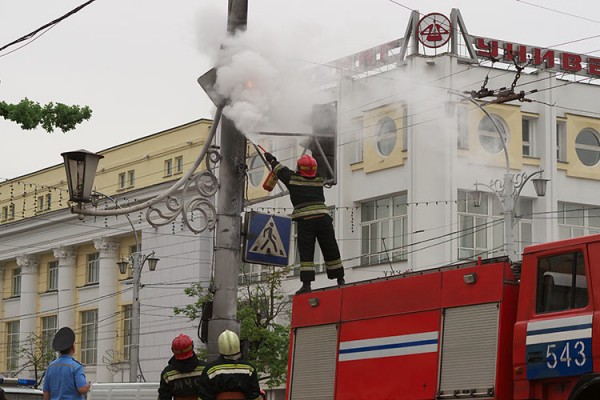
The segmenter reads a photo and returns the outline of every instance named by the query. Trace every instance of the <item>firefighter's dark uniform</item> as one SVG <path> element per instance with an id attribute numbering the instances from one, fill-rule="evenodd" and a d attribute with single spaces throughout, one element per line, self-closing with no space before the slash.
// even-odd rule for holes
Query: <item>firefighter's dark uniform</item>
<path id="1" fill-rule="evenodd" d="M 201 377 L 205 363 L 197 358 L 196 354 L 191 355 L 193 356 L 183 360 L 177 360 L 174 355 L 169 361 L 167 366 L 161 373 L 160 385 L 158 391 L 158 400 L 197 400 L 202 380 Z"/>
<path id="2" fill-rule="evenodd" d="M 291 170 L 280 163 L 274 158 L 272 163 L 273 170 L 277 175 L 278 179 L 283 182 L 289 191 L 291 201 L 294 208 L 291 218 L 296 222 L 298 237 L 298 247 L 300 258 L 300 279 L 303 283 L 315 281 L 315 267 L 314 260 L 315 240 L 318 240 L 324 258 L 328 279 L 340 279 L 344 277 L 344 271 L 331 217 L 325 204 L 324 189 L 324 179 L 318 175 L 314 177 L 305 177 Z"/>
<path id="3" fill-rule="evenodd" d="M 257 400 L 262 398 L 256 370 L 256 368 L 242 359 L 235 360 L 222 355 L 217 359 L 208 363 L 205 368 L 202 377 L 203 382 L 200 394 L 199 399 L 204 400 Z"/>

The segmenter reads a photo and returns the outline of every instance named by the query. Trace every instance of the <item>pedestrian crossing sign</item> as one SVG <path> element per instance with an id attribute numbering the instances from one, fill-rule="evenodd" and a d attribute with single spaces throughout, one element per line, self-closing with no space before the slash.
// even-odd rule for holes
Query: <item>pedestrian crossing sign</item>
<path id="1" fill-rule="evenodd" d="M 289 254 L 291 235 L 291 229 L 292 219 L 286 216 L 276 215 L 253 211 L 246 214 L 243 260 L 249 263 L 283 266 L 287 266 L 289 262 Z"/>

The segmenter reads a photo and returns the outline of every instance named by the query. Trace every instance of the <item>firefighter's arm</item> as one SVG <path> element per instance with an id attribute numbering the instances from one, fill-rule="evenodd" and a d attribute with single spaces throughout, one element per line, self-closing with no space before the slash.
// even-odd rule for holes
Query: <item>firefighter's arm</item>
<path id="1" fill-rule="evenodd" d="M 254 369 L 250 379 L 248 390 L 246 394 L 247 398 L 250 400 L 262 400 L 263 398 L 260 388 L 257 375 L 256 369 Z"/>
<path id="2" fill-rule="evenodd" d="M 158 394 L 158 400 L 172 400 L 172 396 L 171 391 L 165 379 L 163 374 L 161 374 L 160 385 L 159 383 Z"/>

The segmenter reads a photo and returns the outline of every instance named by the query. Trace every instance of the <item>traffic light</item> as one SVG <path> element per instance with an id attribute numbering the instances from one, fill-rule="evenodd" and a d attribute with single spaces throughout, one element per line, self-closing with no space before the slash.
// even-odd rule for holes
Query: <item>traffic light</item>
<path id="1" fill-rule="evenodd" d="M 313 105 L 312 120 L 312 130 L 313 136 L 309 142 L 307 148 L 311 151 L 313 156 L 317 162 L 317 172 L 320 176 L 324 177 L 329 184 L 333 185 L 337 183 L 336 163 L 337 145 L 337 101 L 327 103 Z"/>

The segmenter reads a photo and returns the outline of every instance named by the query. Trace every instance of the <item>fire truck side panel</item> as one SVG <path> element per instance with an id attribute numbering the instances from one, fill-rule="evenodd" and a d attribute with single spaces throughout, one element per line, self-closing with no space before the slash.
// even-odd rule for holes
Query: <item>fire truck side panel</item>
<path id="1" fill-rule="evenodd" d="M 461 306 L 499 301 L 502 297 L 503 291 L 502 281 L 505 273 L 504 264 L 492 264 L 483 266 L 463 268 L 456 270 L 445 271 L 442 275 L 443 280 L 441 293 L 442 297 L 442 301 L 441 305 L 443 308 Z M 471 276 L 477 281 L 473 284 L 465 284 L 465 278 Z"/>
<path id="2" fill-rule="evenodd" d="M 429 311 L 345 322 L 341 326 L 336 385 L 337 389 L 336 398 L 346 400 L 371 398 L 378 399 L 408 398 L 415 399 L 434 398 L 437 382 L 438 346 L 440 327 L 440 310 Z"/>
<path id="3" fill-rule="evenodd" d="M 504 293 L 500 311 L 500 320 L 498 346 L 496 399 L 510 399 L 513 394 L 513 365 L 512 361 L 513 337 L 513 328 L 516 320 L 519 297 L 519 286 L 514 278 L 506 282 L 503 289 Z M 510 274 L 512 277 L 512 270 Z"/>
<path id="4" fill-rule="evenodd" d="M 337 323 L 340 319 L 342 291 L 339 287 L 325 291 L 317 291 L 301 296 L 295 296 L 293 300 L 293 309 L 291 325 L 292 328 L 306 326 L 331 323 Z"/>
<path id="5" fill-rule="evenodd" d="M 345 321 L 397 314 L 439 308 L 442 284 L 441 279 L 442 273 L 437 272 L 427 274 L 405 277 L 392 278 L 367 284 L 351 285 L 343 288 L 342 310 L 341 319 Z"/>

